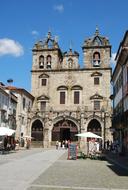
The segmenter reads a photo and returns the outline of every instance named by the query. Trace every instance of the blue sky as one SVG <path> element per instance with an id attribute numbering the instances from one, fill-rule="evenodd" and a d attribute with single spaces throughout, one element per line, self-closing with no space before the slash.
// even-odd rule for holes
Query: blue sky
<path id="1" fill-rule="evenodd" d="M 85 38 L 89 37 L 93 35 L 97 25 L 101 35 L 108 37 L 112 46 L 112 56 L 118 51 L 119 44 L 123 37 L 125 32 L 128 28 L 128 1 L 126 0 L 30 0 L 0 0 L 0 81 L 6 84 L 8 79 L 11 78 L 14 80 L 13 85 L 19 87 L 24 88 L 29 91 L 31 90 L 31 77 L 32 55 L 31 51 L 34 44 L 37 40 L 44 39 L 49 29 L 50 29 L 53 35 L 58 37 L 60 46 L 63 51 L 67 51 L 72 43 L 72 48 L 80 53 L 80 57 L 79 62 L 82 66 L 82 51 L 81 47 Z"/>

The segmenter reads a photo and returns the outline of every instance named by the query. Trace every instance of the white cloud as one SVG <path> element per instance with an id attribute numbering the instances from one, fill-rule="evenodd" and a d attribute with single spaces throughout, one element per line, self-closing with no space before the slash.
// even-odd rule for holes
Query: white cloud
<path id="1" fill-rule="evenodd" d="M 110 61 L 112 65 L 115 65 L 116 63 L 115 59 L 116 55 L 116 53 L 112 53 L 111 60 Z"/>
<path id="2" fill-rule="evenodd" d="M 59 4 L 61 5 L 54 5 L 53 9 L 58 12 L 61 13 L 64 11 L 64 7 L 63 4 Z"/>
<path id="3" fill-rule="evenodd" d="M 9 54 L 16 57 L 23 55 L 24 51 L 23 52 L 23 48 L 20 44 L 20 43 L 15 41 L 11 39 L 5 38 L 1 39 L 0 40 L 0 56 L 7 55 Z"/>
<path id="4" fill-rule="evenodd" d="M 39 34 L 39 32 L 35 30 L 34 30 L 30 33 L 34 36 L 38 36 Z"/>

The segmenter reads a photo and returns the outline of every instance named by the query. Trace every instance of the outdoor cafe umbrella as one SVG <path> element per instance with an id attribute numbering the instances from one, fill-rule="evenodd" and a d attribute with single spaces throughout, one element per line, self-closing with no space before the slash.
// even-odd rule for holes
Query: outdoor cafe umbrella
<path id="1" fill-rule="evenodd" d="M 86 132 L 84 133 L 76 134 L 76 136 L 86 138 L 93 138 L 102 139 L 102 137 L 95 134 L 91 132 Z M 87 154 L 89 154 L 89 147 L 90 147 L 87 141 L 87 148 L 86 146 Z M 91 149 L 92 149 L 92 148 L 91 147 Z"/>
<path id="2" fill-rule="evenodd" d="M 35 138 L 28 135 L 24 135 L 26 136 L 23 136 L 23 138 L 27 138 L 31 139 Z"/>
<path id="3" fill-rule="evenodd" d="M 5 127 L 0 127 L 0 136 L 6 136 L 4 135 L 10 136 L 15 133 L 15 130 Z"/>
<path id="4" fill-rule="evenodd" d="M 102 137 L 95 134 L 91 132 L 86 132 L 84 133 L 76 134 L 76 136 L 80 137 L 93 138 L 98 138 L 102 139 Z"/>

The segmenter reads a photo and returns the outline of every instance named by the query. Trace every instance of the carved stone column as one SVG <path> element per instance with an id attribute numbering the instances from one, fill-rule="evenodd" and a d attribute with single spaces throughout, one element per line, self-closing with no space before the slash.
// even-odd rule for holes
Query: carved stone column
<path id="1" fill-rule="evenodd" d="M 44 128 L 44 140 L 43 144 L 44 148 L 48 148 L 49 146 L 49 129 L 48 128 Z"/>

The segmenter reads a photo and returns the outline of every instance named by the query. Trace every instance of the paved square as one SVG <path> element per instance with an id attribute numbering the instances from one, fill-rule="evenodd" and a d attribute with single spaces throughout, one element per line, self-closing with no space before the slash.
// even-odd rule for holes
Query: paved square
<path id="1" fill-rule="evenodd" d="M 66 160 L 66 157 L 62 156 L 61 159 L 58 160 L 33 182 L 29 190 L 59 190 L 57 189 L 64 190 L 69 190 L 73 189 L 82 190 L 82 189 L 89 190 L 101 190 L 124 189 L 128 189 L 128 172 L 127 170 L 123 170 L 119 167 L 110 163 L 107 161 L 92 160 L 88 159 L 82 160 Z"/>

